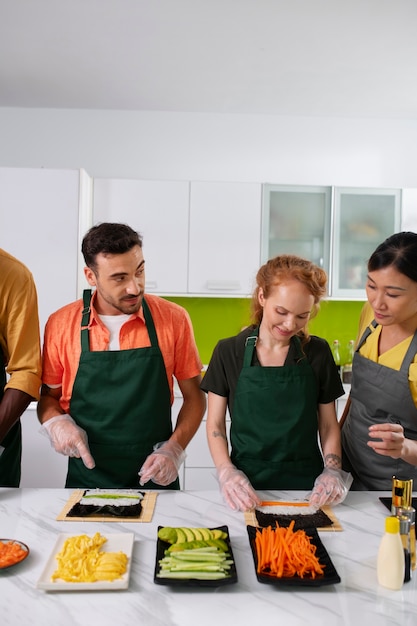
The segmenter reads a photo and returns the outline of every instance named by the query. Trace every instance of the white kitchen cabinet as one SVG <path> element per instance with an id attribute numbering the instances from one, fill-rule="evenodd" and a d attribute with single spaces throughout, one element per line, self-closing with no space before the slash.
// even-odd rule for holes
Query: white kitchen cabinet
<path id="1" fill-rule="evenodd" d="M 342 416 L 348 399 L 350 394 L 351 385 L 349 384 L 343 384 L 344 390 L 345 392 L 343 396 L 339 397 L 336 401 L 336 408 L 337 416 L 338 420 L 340 420 Z"/>
<path id="2" fill-rule="evenodd" d="M 216 477 L 216 470 L 210 452 L 207 440 L 206 429 L 206 424 L 207 410 L 199 428 L 186 449 L 186 457 L 179 474 L 181 488 L 186 490 L 199 489 L 205 490 L 218 488 L 218 483 Z M 174 401 L 172 409 L 172 417 L 173 427 L 175 428 L 177 417 L 182 404 L 182 397 L 178 385 L 174 383 Z M 230 433 L 230 417 L 227 412 L 226 421 L 226 427 L 228 438 Z"/>
<path id="3" fill-rule="evenodd" d="M 214 465 L 212 461 L 207 442 L 206 431 L 206 413 L 197 432 L 187 447 L 186 452 L 186 458 L 179 471 L 180 485 L 181 489 L 214 489 L 213 481 Z M 176 420 L 182 404 L 182 396 L 178 386 L 174 383 L 174 402 L 172 408 L 172 416 L 173 428 L 175 428 Z"/>
<path id="4" fill-rule="evenodd" d="M 0 168 L 0 246 L 27 265 L 34 277 L 37 288 L 41 333 L 50 314 L 66 304 L 75 300 L 83 286 L 82 279 L 83 262 L 81 257 L 79 241 L 80 234 L 90 226 L 89 217 L 91 213 L 91 178 L 82 170 L 61 170 L 14 168 Z"/>
<path id="5" fill-rule="evenodd" d="M 188 294 L 200 295 L 246 296 L 251 294 L 254 287 L 255 276 L 260 264 L 261 194 L 261 185 L 252 183 L 202 182 L 192 182 L 190 198 L 190 230 L 189 253 Z"/>
<path id="6" fill-rule="evenodd" d="M 82 170 L 62 170 L 11 168 L 0 168 L 0 246 L 26 264 L 33 274 L 37 289 L 41 336 L 49 315 L 61 307 L 77 299 L 84 287 L 83 269 L 84 265 L 80 251 L 80 238 L 91 225 L 91 213 L 92 191 L 91 178 Z M 64 487 L 68 460 L 52 448 L 48 439 L 39 433 L 40 426 L 36 413 L 35 401 L 22 415 L 22 487 Z"/>
<path id="7" fill-rule="evenodd" d="M 278 254 L 287 253 L 299 255 L 312 261 L 327 271 L 329 280 L 328 293 L 330 298 L 366 300 L 365 287 L 367 260 L 376 247 L 387 237 L 401 229 L 401 189 L 396 189 L 284 186 L 267 184 L 263 187 L 262 226 L 262 262 Z M 413 203 L 410 192 L 409 206 L 415 205 L 415 197 Z"/>
<path id="8" fill-rule="evenodd" d="M 94 179 L 94 196 L 93 217 L 94 223 L 106 221 L 126 223 L 143 236 L 143 249 L 146 265 L 146 291 L 150 293 L 167 294 L 183 294 L 187 293 L 188 255 L 189 183 L 180 181 L 155 181 L 108 179 Z"/>
<path id="9" fill-rule="evenodd" d="M 408 188 L 402 190 L 402 199 L 401 222 L 401 231 L 408 231 L 417 232 L 417 188 Z"/>
<path id="10" fill-rule="evenodd" d="M 68 462 L 68 457 L 56 452 L 52 446 L 48 438 L 40 432 L 41 426 L 38 420 L 36 412 L 36 403 L 32 402 L 21 418 L 22 428 L 22 458 L 21 469 L 22 473 L 20 486 L 23 488 L 27 487 L 44 488 L 63 488 L 65 484 Z"/>
<path id="11" fill-rule="evenodd" d="M 211 456 L 207 440 L 206 425 L 206 413 L 197 432 L 187 448 L 187 456 L 185 460 L 185 474 L 184 472 L 185 489 L 209 489 L 218 488 L 217 476 L 214 463 Z M 230 443 L 230 418 L 227 413 L 226 422 L 226 431 Z"/>

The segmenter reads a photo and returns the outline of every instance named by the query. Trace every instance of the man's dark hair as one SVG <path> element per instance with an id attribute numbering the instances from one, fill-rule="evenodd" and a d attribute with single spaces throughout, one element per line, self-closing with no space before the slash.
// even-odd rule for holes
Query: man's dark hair
<path id="1" fill-rule="evenodd" d="M 95 272 L 97 268 L 96 257 L 98 253 L 113 254 L 122 254 L 127 252 L 135 246 L 142 247 L 142 239 L 141 235 L 126 224 L 116 223 L 102 223 L 92 227 L 86 234 L 83 239 L 81 249 L 86 265 Z"/>

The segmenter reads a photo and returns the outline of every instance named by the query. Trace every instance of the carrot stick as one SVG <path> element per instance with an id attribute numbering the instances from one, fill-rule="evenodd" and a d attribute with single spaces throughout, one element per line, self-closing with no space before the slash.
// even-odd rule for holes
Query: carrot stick
<path id="1" fill-rule="evenodd" d="M 260 505 L 261 506 L 297 506 L 301 507 L 306 506 L 310 506 L 310 502 L 303 502 L 295 501 L 291 502 L 279 501 L 262 501 Z"/>
<path id="2" fill-rule="evenodd" d="M 257 572 L 279 577 L 284 577 L 298 576 L 302 578 L 307 576 L 313 578 L 323 574 L 323 567 L 316 556 L 316 546 L 312 543 L 304 530 L 293 531 L 295 522 L 293 519 L 287 528 L 281 527 L 277 523 L 275 528 L 270 526 L 262 529 L 257 529 L 255 541 L 255 548 L 257 556 Z"/>

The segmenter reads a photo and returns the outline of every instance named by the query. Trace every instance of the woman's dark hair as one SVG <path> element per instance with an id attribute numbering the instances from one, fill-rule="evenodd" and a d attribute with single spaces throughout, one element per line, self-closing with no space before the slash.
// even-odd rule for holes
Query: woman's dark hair
<path id="1" fill-rule="evenodd" d="M 127 225 L 118 223 L 102 223 L 92 227 L 86 234 L 83 239 L 81 249 L 86 265 L 95 272 L 97 271 L 96 257 L 98 253 L 113 254 L 122 254 L 127 252 L 135 246 L 142 247 L 142 238 L 140 234 Z"/>
<path id="2" fill-rule="evenodd" d="M 411 232 L 401 232 L 392 235 L 379 245 L 369 258 L 368 265 L 368 271 L 371 272 L 392 266 L 399 272 L 417 283 L 417 233 Z"/>

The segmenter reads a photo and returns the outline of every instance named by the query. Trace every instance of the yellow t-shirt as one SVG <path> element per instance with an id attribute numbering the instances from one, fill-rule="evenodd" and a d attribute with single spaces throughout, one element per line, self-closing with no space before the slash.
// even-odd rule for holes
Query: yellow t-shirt
<path id="1" fill-rule="evenodd" d="M 412 340 L 413 336 L 407 338 L 386 352 L 378 356 L 378 348 L 379 338 L 381 331 L 381 325 L 375 328 L 371 326 L 371 334 L 363 345 L 359 351 L 361 355 L 375 362 L 395 370 L 400 370 L 402 362 Z M 358 343 L 366 328 L 371 324 L 374 319 L 374 314 L 372 308 L 369 303 L 365 303 L 361 313 L 357 343 Z M 417 407 L 417 353 L 409 369 L 408 375 L 411 393 L 415 404 Z"/>

